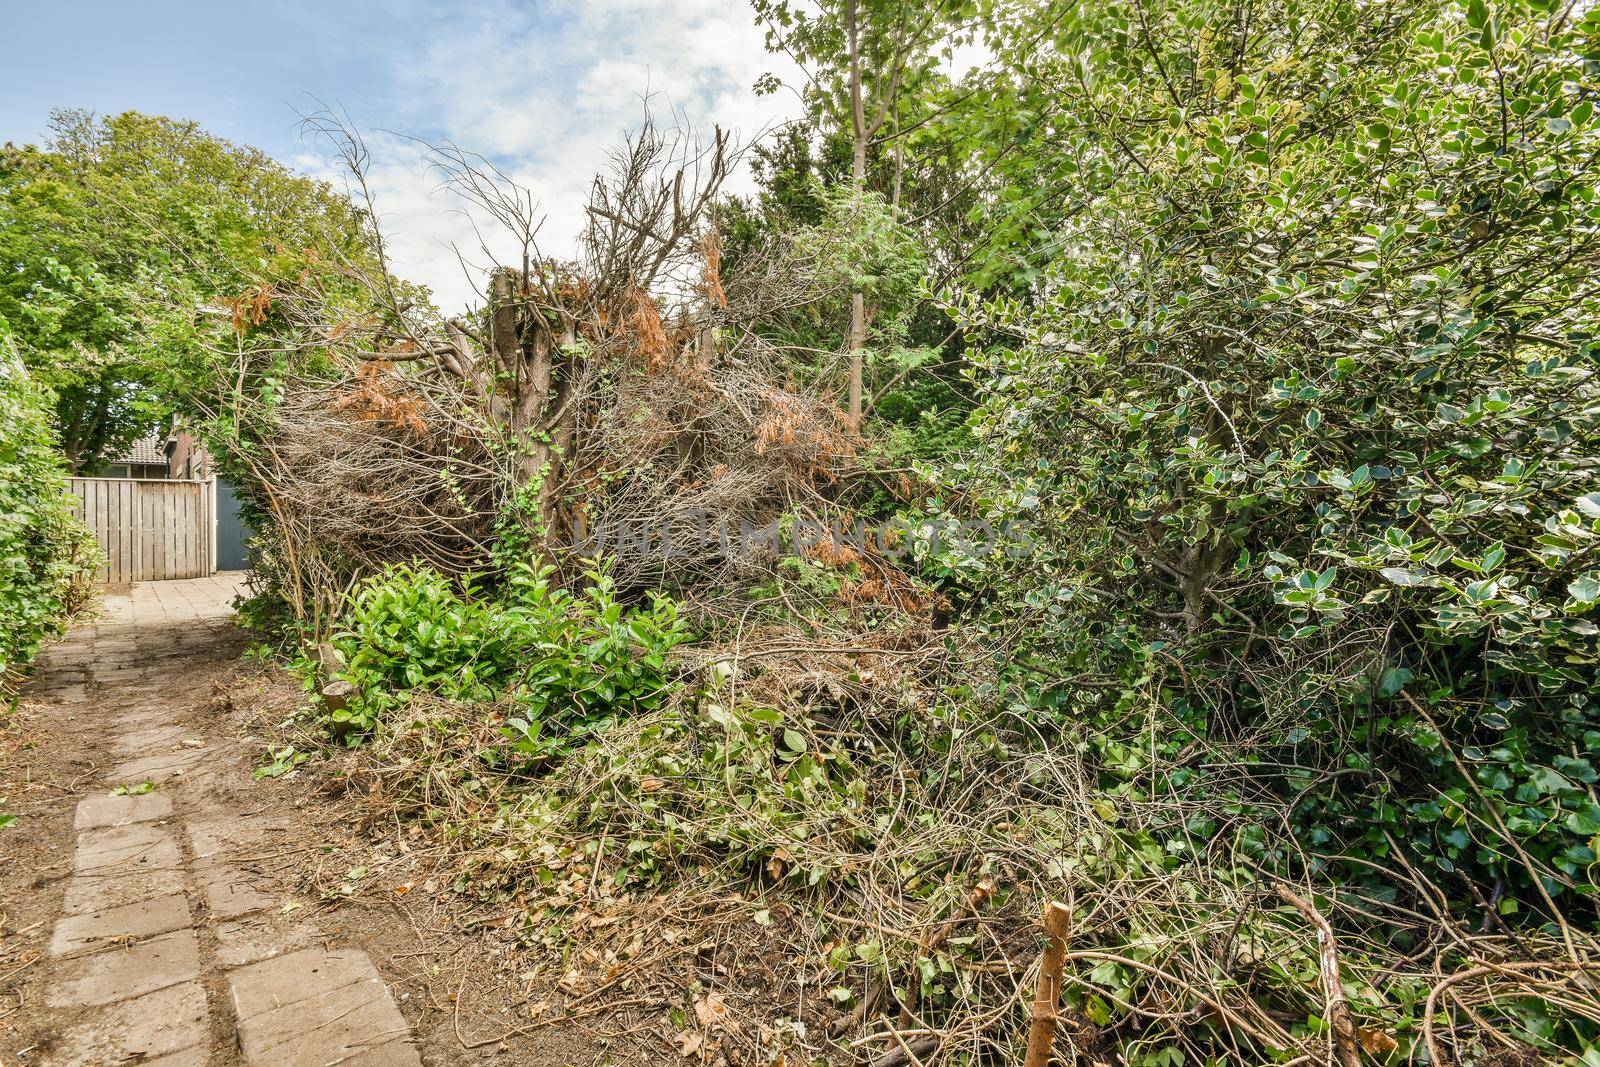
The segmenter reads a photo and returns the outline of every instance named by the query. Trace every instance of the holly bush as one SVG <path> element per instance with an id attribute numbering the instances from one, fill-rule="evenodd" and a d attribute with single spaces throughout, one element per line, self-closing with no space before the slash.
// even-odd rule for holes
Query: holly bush
<path id="1" fill-rule="evenodd" d="M 1596 893 L 1600 732 L 1596 606 L 1600 599 L 1600 289 L 1594 282 L 1600 247 L 1600 14 L 1539 2 L 1403 2 L 1378 9 L 1323 0 L 1274 0 L 1237 28 L 1234 6 L 1178 0 L 1154 5 L 1080 4 L 1065 15 L 1043 63 L 1076 105 L 1055 138 L 1056 167 L 1079 182 L 1079 207 L 1058 235 L 1048 276 L 1025 299 L 960 301 L 970 326 L 1007 337 L 973 368 L 986 402 L 974 421 L 985 451 L 957 472 L 988 485 L 987 508 L 1037 523 L 1041 551 L 1020 568 L 996 556 L 991 577 L 1036 623 L 1019 674 L 1047 688 L 1035 705 L 1082 721 L 1112 786 L 1271 798 L 1272 808 L 1234 807 L 1245 820 L 1290 804 L 1293 845 L 1262 846 L 1261 861 L 1328 866 L 1346 856 L 1425 867 L 1463 898 L 1502 914 Z"/>

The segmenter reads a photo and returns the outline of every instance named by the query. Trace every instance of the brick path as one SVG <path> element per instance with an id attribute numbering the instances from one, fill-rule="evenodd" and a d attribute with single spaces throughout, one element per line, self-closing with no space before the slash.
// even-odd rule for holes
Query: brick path
<path id="1" fill-rule="evenodd" d="M 222 779 L 242 773 L 227 763 L 222 750 L 162 706 L 162 685 L 171 683 L 173 665 L 217 642 L 230 614 L 238 576 L 146 583 L 107 598 L 102 618 L 46 652 L 33 688 L 102 716 L 122 760 L 77 804 L 74 867 L 49 947 L 51 961 L 44 1002 L 63 1020 L 44 1062 L 63 1066 L 138 1063 L 151 1067 L 246 1064 L 252 1067 L 398 1067 L 421 1062 L 390 992 L 365 954 L 322 944 L 316 931 L 287 917 L 284 898 L 261 892 L 234 862 L 263 845 L 272 824 L 230 809 Z M 114 787 L 154 783 L 152 792 L 113 794 Z"/>

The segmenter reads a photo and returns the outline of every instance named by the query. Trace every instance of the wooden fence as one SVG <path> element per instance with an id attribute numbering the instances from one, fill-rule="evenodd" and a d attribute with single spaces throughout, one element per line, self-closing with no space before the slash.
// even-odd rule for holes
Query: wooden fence
<path id="1" fill-rule="evenodd" d="M 111 584 L 208 576 L 215 572 L 215 482 L 110 478 L 72 478 L 71 489 L 78 515 L 95 535 L 109 562 L 99 574 L 99 581 Z"/>

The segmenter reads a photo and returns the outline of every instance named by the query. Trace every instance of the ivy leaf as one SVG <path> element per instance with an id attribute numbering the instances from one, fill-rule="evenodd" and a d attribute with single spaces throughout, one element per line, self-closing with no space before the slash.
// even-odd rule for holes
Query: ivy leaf
<path id="1" fill-rule="evenodd" d="M 1379 680 L 1378 691 L 1381 696 L 1386 698 L 1395 696 L 1415 677 L 1410 670 L 1403 667 L 1392 667 L 1385 670 Z"/>
<path id="2" fill-rule="evenodd" d="M 1600 805 L 1588 801 L 1577 810 L 1570 813 L 1566 820 L 1566 827 L 1574 833 L 1585 836 L 1592 836 L 1600 834 Z"/>

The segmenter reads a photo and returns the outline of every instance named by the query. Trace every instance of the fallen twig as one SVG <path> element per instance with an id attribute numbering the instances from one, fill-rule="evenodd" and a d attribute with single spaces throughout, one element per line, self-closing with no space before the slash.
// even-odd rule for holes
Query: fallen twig
<path id="1" fill-rule="evenodd" d="M 1342 988 L 1337 943 L 1332 929 L 1323 915 L 1310 903 L 1292 892 L 1286 885 L 1280 883 L 1275 886 L 1276 893 L 1293 906 L 1316 927 L 1318 934 L 1320 971 L 1326 1002 L 1325 1017 L 1329 1024 L 1329 1035 L 1334 1057 L 1342 1067 L 1360 1067 L 1360 1057 L 1355 1024 Z"/>

